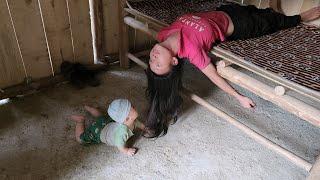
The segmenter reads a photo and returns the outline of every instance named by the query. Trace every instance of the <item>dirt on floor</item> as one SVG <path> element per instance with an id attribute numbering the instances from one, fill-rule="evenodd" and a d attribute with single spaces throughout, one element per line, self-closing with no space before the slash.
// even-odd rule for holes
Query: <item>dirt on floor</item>
<path id="1" fill-rule="evenodd" d="M 79 91 L 68 84 L 61 84 L 53 88 L 26 97 L 13 99 L 5 105 L 0 106 L 0 179 L 113 179 L 117 180 L 122 179 L 211 179 L 231 180 L 238 179 L 264 179 L 268 180 L 289 179 L 305 179 L 308 173 L 281 156 L 259 144 L 231 125 L 188 99 L 184 100 L 183 112 L 180 116 L 178 122 L 170 127 L 167 136 L 156 139 L 137 138 L 134 145 L 139 149 L 135 157 L 130 157 L 120 154 L 117 149 L 103 144 L 86 147 L 80 145 L 75 141 L 74 134 L 75 124 L 67 118 L 73 114 L 85 114 L 88 118 L 87 125 L 94 119 L 84 112 L 83 106 L 87 104 L 98 107 L 105 113 L 108 104 L 115 98 L 129 98 L 140 113 L 140 120 L 144 120 L 147 104 L 145 96 L 146 78 L 142 69 L 137 66 L 125 71 L 115 68 L 100 75 L 103 84 L 98 87 L 89 87 Z M 241 108 L 236 100 L 223 92 L 211 83 L 193 67 L 186 65 L 184 80 L 186 87 L 238 120 L 273 141 L 312 163 L 315 161 L 315 157 L 320 154 L 320 129 L 315 127 L 291 114 L 235 85 L 233 85 L 238 91 L 252 98 L 258 106 L 254 111 Z"/>

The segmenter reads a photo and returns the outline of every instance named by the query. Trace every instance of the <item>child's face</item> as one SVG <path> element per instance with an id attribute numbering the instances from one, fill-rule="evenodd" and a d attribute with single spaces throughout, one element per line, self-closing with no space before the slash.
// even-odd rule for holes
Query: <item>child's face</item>
<path id="1" fill-rule="evenodd" d="M 175 65 L 175 59 L 176 59 L 167 48 L 164 47 L 159 44 L 156 44 L 152 49 L 150 53 L 150 58 L 149 62 L 150 68 L 154 73 L 158 75 L 162 75 L 166 74 L 171 70 L 173 65 Z"/>
<path id="2" fill-rule="evenodd" d="M 132 105 L 128 116 L 127 121 L 132 121 L 132 122 L 137 119 L 138 115 L 138 114 L 134 107 Z"/>

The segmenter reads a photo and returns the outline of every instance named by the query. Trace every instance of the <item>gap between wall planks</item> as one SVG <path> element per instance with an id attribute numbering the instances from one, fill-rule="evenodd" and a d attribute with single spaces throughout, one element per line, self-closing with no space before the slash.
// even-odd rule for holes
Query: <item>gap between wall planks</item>
<path id="1" fill-rule="evenodd" d="M 17 0 L 7 0 L 12 17 L 13 23 L 21 51 L 27 74 L 29 76 L 35 79 L 39 78 L 53 75 L 51 64 L 48 54 L 46 41 L 44 35 L 42 22 L 39 9 L 38 1 L 33 0 L 23 0 L 25 1 Z"/>
<path id="2" fill-rule="evenodd" d="M 17 84 L 23 82 L 24 78 L 26 77 L 26 73 L 24 67 L 16 40 L 7 4 L 5 0 L 0 0 L 0 29 L 0 88 L 4 88 L 13 84 Z"/>
<path id="3" fill-rule="evenodd" d="M 70 22 L 74 47 L 75 61 L 78 62 L 85 64 L 93 64 L 94 62 L 93 51 L 92 43 L 91 26 L 89 8 L 89 1 L 87 0 L 66 0 L 69 10 Z"/>
<path id="4" fill-rule="evenodd" d="M 51 57 L 53 68 L 55 73 L 60 73 L 60 64 L 65 60 L 70 61 L 74 61 L 74 54 L 72 44 L 71 34 L 69 22 L 67 4 L 65 0 L 40 0 L 40 5 L 43 16 L 45 29 L 50 50 Z"/>

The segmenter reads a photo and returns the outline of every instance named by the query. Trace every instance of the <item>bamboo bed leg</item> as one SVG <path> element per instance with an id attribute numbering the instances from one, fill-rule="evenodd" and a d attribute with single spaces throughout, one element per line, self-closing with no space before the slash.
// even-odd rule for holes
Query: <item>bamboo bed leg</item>
<path id="1" fill-rule="evenodd" d="M 286 93 L 286 89 L 282 86 L 276 86 L 274 90 L 276 95 L 281 96 L 285 94 Z"/>
<path id="2" fill-rule="evenodd" d="M 221 61 L 218 61 L 216 65 L 218 66 L 216 67 L 222 68 L 232 65 L 233 63 L 229 61 L 223 60 L 219 60 Z"/>
<path id="3" fill-rule="evenodd" d="M 311 168 L 310 173 L 308 177 L 307 176 L 307 180 L 319 180 L 320 178 L 320 155 L 319 155 L 316 161 L 312 167 L 312 170 Z"/>
<path id="4" fill-rule="evenodd" d="M 129 68 L 129 60 L 127 56 L 129 46 L 128 31 L 128 27 L 124 22 L 124 18 L 126 14 L 124 10 L 124 9 L 126 5 L 126 0 L 120 0 L 119 3 L 118 7 L 119 13 L 119 53 L 120 67 L 125 68 Z"/>

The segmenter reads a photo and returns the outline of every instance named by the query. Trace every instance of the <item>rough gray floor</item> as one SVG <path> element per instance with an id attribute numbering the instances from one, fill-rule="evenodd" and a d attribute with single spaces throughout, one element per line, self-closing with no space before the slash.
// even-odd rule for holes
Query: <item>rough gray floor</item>
<path id="1" fill-rule="evenodd" d="M 142 69 L 135 67 L 127 71 L 117 70 L 111 70 L 101 75 L 104 84 L 96 88 L 87 88 L 83 90 L 76 90 L 68 84 L 64 84 L 37 94 L 14 100 L 7 104 L 0 107 L 0 179 L 24 178 L 35 179 L 124 179 L 218 179 L 224 180 L 245 179 L 264 179 L 268 180 L 289 179 L 304 179 L 307 173 L 284 158 L 269 150 L 251 139 L 231 125 L 189 100 L 185 100 L 184 107 L 184 113 L 176 124 L 171 126 L 167 135 L 155 140 L 141 138 L 137 140 L 134 146 L 140 149 L 134 157 L 128 157 L 121 154 L 114 148 L 103 145 L 84 147 L 75 142 L 74 135 L 74 123 L 67 119 L 70 114 L 84 113 L 83 105 L 87 104 L 99 107 L 105 111 L 107 105 L 112 99 L 122 97 L 129 98 L 141 113 L 141 119 L 146 109 L 146 101 L 144 96 L 145 82 L 145 77 Z M 187 87 L 239 120 L 275 142 L 299 155 L 313 163 L 316 155 L 320 154 L 320 130 L 300 119 L 288 113 L 252 94 L 236 86 L 239 91 L 253 98 L 257 105 L 256 111 L 242 109 L 235 100 L 219 90 L 194 69 L 187 65 L 185 76 L 185 80 Z"/>

